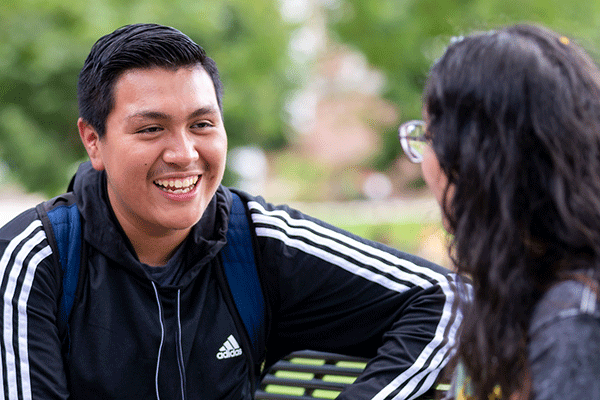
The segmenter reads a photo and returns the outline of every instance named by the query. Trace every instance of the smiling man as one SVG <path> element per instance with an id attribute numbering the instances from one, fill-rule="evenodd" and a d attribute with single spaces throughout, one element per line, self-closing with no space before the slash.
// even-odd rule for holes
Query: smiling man
<path id="1" fill-rule="evenodd" d="M 5 399 L 252 399 L 261 370 L 291 351 L 308 348 L 373 358 L 363 373 L 339 398 L 350 399 L 415 399 L 431 387 L 450 356 L 461 314 L 453 310 L 455 277 L 446 270 L 414 256 L 357 237 L 287 207 L 271 205 L 259 197 L 222 186 L 227 146 L 221 103 L 222 87 L 215 63 L 189 38 L 173 28 L 150 24 L 126 26 L 97 40 L 80 73 L 78 89 L 80 116 L 77 125 L 90 160 L 79 167 L 69 196 L 81 218 L 81 263 L 74 304 L 64 330 L 58 313 L 63 286 L 62 268 L 50 244 L 54 237 L 34 208 L 23 213 L 0 230 L 0 290 L 3 294 L 0 387 Z M 229 286 L 224 281 L 224 250 L 236 244 L 227 244 L 228 229 L 237 214 L 250 225 L 243 233 L 252 243 L 260 289 L 255 295 L 265 310 L 251 336 Z M 235 204 L 242 204 L 242 213 L 231 211 Z"/>

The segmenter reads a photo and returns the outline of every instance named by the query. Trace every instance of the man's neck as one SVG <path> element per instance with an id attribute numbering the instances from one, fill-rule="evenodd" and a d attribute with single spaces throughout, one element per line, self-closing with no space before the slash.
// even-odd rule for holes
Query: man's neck
<path id="1" fill-rule="evenodd" d="M 117 219 L 133 247 L 139 260 L 144 263 L 151 266 L 164 266 L 187 237 L 192 229 L 158 229 L 150 227 L 142 228 L 129 222 L 126 218 L 120 218 L 117 214 Z"/>
<path id="2" fill-rule="evenodd" d="M 130 239 L 139 260 L 145 264 L 155 267 L 160 267 L 166 264 L 184 241 L 187 235 L 187 234 L 180 239 L 174 240 L 163 237 L 147 239 L 136 245 L 133 240 Z M 152 241 L 151 246 L 147 246 L 148 241 Z"/>
<path id="3" fill-rule="evenodd" d="M 148 265 L 157 267 L 164 266 L 170 259 L 189 234 L 189 230 L 186 232 L 174 232 L 172 235 L 166 236 L 138 238 L 132 239 L 132 237 L 128 235 L 140 262 L 144 263 Z"/>
<path id="4" fill-rule="evenodd" d="M 132 245 L 139 261 L 148 265 L 157 267 L 166 265 L 175 252 L 187 237 L 192 228 L 180 229 L 169 228 L 155 224 L 141 224 L 139 219 L 133 218 L 129 215 L 120 213 L 118 208 L 113 207 L 113 202 L 117 201 L 111 196 L 111 191 L 108 189 L 108 201 L 115 216 L 119 224 Z"/>

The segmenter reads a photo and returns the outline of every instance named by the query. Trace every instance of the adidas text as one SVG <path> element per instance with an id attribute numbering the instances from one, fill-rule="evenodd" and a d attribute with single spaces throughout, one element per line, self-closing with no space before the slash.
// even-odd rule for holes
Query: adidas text
<path id="1" fill-rule="evenodd" d="M 242 350 L 240 349 L 236 349 L 234 350 L 229 350 L 222 352 L 217 353 L 217 358 L 220 359 L 230 358 L 238 356 L 242 354 Z"/>
<path id="2" fill-rule="evenodd" d="M 223 359 L 235 357 L 242 355 L 242 350 L 233 335 L 230 335 L 227 339 L 223 344 L 216 356 L 218 360 L 219 359 Z"/>

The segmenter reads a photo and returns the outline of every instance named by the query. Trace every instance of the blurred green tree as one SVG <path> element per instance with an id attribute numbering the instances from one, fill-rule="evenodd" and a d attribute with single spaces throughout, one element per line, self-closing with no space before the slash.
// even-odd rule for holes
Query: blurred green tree
<path id="1" fill-rule="evenodd" d="M 293 85 L 293 78 L 286 69 L 288 53 L 287 49 L 291 26 L 282 21 L 275 0 L 203 0 L 91 0 L 82 2 L 70 0 L 4 0 L 0 12 L 0 142 L 0 157 L 8 167 L 10 173 L 30 191 L 53 195 L 64 190 L 78 163 L 86 157 L 79 140 L 76 125 L 78 114 L 76 98 L 77 75 L 91 46 L 99 37 L 127 24 L 139 22 L 154 22 L 176 27 L 201 45 L 218 64 L 225 87 L 224 111 L 230 147 L 251 143 L 267 148 L 281 146 L 285 141 L 285 127 L 281 113 L 286 94 Z"/>
<path id="2" fill-rule="evenodd" d="M 366 55 L 369 62 L 385 74 L 387 81 L 385 97 L 397 106 L 402 120 L 421 119 L 421 94 L 428 70 L 434 60 L 442 54 L 451 37 L 469 33 L 476 30 L 488 30 L 498 26 L 522 22 L 541 24 L 571 37 L 598 59 L 598 45 L 600 37 L 600 3 L 586 0 L 573 0 L 568 2 L 556 0 L 522 0 L 517 2 L 500 0 L 338 0 L 338 7 L 330 8 L 328 19 L 330 29 L 338 41 L 351 45 Z M 397 144 L 396 134 L 391 127 L 389 132 L 383 132 L 384 144 L 375 166 L 384 170 L 398 155 L 400 148 Z"/>

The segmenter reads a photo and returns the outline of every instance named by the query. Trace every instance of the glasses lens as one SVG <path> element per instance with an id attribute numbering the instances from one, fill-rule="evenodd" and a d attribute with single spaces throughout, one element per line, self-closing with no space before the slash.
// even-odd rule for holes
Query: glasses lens
<path id="1" fill-rule="evenodd" d="M 423 160 L 423 152 L 427 144 L 425 136 L 425 125 L 423 121 L 409 121 L 401 126 L 399 130 L 399 137 L 404 151 L 412 162 L 419 163 Z"/>

